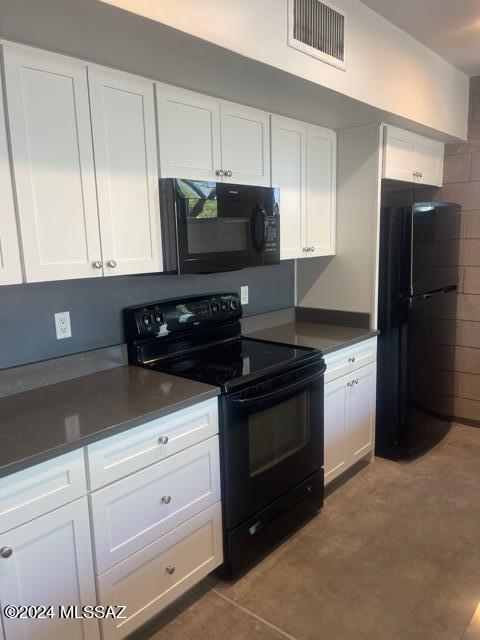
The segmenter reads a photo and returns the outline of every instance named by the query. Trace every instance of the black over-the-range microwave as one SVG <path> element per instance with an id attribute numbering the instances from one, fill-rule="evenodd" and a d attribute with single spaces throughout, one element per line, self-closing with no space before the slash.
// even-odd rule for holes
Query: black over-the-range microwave
<path id="1" fill-rule="evenodd" d="M 276 264 L 280 259 L 280 243 L 279 190 L 274 188 L 182 179 L 167 178 L 160 180 L 161 213 L 164 267 L 165 271 L 182 274 L 207 273 L 234 270 L 249 267 Z"/>

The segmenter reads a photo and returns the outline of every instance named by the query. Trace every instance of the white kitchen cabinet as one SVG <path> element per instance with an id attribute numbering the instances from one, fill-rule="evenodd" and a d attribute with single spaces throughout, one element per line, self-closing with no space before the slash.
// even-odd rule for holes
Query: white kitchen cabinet
<path id="1" fill-rule="evenodd" d="M 99 576 L 98 581 L 100 602 L 105 605 L 115 602 L 125 604 L 127 620 L 103 620 L 102 627 L 104 640 L 117 640 L 124 637 L 136 629 L 220 565 L 223 561 L 221 507 L 222 503 L 218 502 L 148 546 Z"/>
<path id="2" fill-rule="evenodd" d="M 307 255 L 311 257 L 333 255 L 335 254 L 336 230 L 336 132 L 318 126 L 308 125 L 307 130 L 307 191 L 306 214 L 306 237 Z"/>
<path id="3" fill-rule="evenodd" d="M 285 259 L 335 255 L 336 217 L 336 135 L 334 131 L 273 115 L 271 121 L 272 171 L 272 186 L 280 188 L 281 258 Z"/>
<path id="4" fill-rule="evenodd" d="M 414 163 L 420 175 L 417 178 L 417 183 L 429 185 L 442 186 L 443 180 L 444 146 L 442 143 L 422 136 L 418 136 Z"/>
<path id="5" fill-rule="evenodd" d="M 59 619 L 57 605 L 75 605 L 79 607 L 96 603 L 87 499 L 83 497 L 6 533 L 0 535 L 0 548 L 3 552 L 0 562 L 0 600 L 1 604 L 45 606 L 52 604 L 55 615 L 52 619 L 10 619 L 3 615 L 2 621 L 6 640 L 97 640 L 99 636 L 99 626 L 97 620 Z M 6 549 L 11 550 L 11 555 L 5 558 Z"/>
<path id="6" fill-rule="evenodd" d="M 361 368 L 355 371 L 352 379 L 349 396 L 349 408 L 348 415 L 350 447 L 349 448 L 354 462 L 362 458 L 373 449 L 374 433 L 375 428 L 376 386 L 376 363 Z"/>
<path id="7" fill-rule="evenodd" d="M 306 187 L 307 183 L 306 156 L 307 133 L 305 124 L 297 121 L 272 114 L 271 121 L 272 187 L 280 187 L 280 223 L 281 259 L 292 259 L 305 257 L 306 235 Z"/>
<path id="8" fill-rule="evenodd" d="M 376 337 L 354 346 L 325 356 L 327 367 L 325 378 L 324 413 L 325 461 L 325 483 L 331 481 L 358 461 L 372 455 L 374 447 L 376 404 Z"/>
<path id="9" fill-rule="evenodd" d="M 161 178 L 173 177 L 197 180 L 218 181 L 222 165 L 220 137 L 220 100 L 208 96 L 162 84 L 156 83 L 160 161 Z"/>
<path id="10" fill-rule="evenodd" d="M 152 81 L 101 67 L 88 66 L 88 75 L 98 204 L 104 275 L 119 275 L 162 271 L 162 266 L 155 115 L 154 108 L 154 89 Z"/>
<path id="11" fill-rule="evenodd" d="M 209 439 L 95 492 L 91 496 L 91 506 L 94 530 L 97 571 L 101 573 L 138 551 L 181 524 L 220 500 L 220 472 L 218 435 Z"/>
<path id="12" fill-rule="evenodd" d="M 332 479 L 347 469 L 349 461 L 348 424 L 348 388 L 346 384 L 347 378 L 340 378 L 325 385 L 324 392 L 324 440 L 325 462 L 325 482 L 327 483 Z"/>
<path id="13" fill-rule="evenodd" d="M 220 100 L 197 93 L 158 83 L 156 84 L 160 159 L 160 171 L 162 178 L 170 177 L 268 186 L 270 182 L 270 160 L 269 115 L 260 110 Z"/>
<path id="14" fill-rule="evenodd" d="M 233 183 L 266 186 L 270 186 L 270 155 L 269 114 L 260 110 L 229 102 L 221 101 L 221 137 L 223 181 Z"/>
<path id="15" fill-rule="evenodd" d="M 384 136 L 384 157 L 383 178 L 437 186 L 442 186 L 443 172 L 444 144 L 393 126 L 386 125 Z"/>
<path id="16" fill-rule="evenodd" d="M 0 75 L 0 191 L 1 197 L 0 234 L 0 285 L 22 283 L 23 277 L 20 256 L 16 217 L 13 194 L 12 179 L 7 141 L 2 81 Z"/>
<path id="17" fill-rule="evenodd" d="M 27 282 L 101 276 L 102 272 L 94 266 L 101 258 L 86 69 L 85 63 L 27 47 L 7 44 L 3 46 L 8 119 L 10 130 L 14 174 L 26 278 Z"/>

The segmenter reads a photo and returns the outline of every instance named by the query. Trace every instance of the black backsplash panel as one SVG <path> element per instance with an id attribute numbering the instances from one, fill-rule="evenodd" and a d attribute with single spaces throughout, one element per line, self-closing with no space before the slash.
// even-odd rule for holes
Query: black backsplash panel
<path id="1" fill-rule="evenodd" d="M 151 275 L 147 276 L 109 277 L 90 280 L 78 280 L 0 287 L 0 369 L 122 343 L 124 341 L 121 311 L 126 306 L 152 301 L 198 294 L 225 291 L 239 292 L 242 285 L 249 285 L 249 304 L 244 307 L 244 315 L 251 315 L 294 306 L 294 261 L 283 261 L 279 265 L 246 269 L 233 272 L 192 276 Z M 53 313 L 69 310 L 72 329 L 72 338 L 56 340 Z"/>

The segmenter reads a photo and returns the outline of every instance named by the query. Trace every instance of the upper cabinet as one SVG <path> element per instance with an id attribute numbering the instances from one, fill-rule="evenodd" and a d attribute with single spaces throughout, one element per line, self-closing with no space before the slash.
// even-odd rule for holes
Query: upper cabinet
<path id="1" fill-rule="evenodd" d="M 8 120 L 10 128 L 13 165 L 26 278 L 27 282 L 155 272 L 162 270 L 158 186 L 158 172 L 153 81 L 94 66 L 90 67 L 87 82 L 87 65 L 80 61 L 18 45 L 4 45 L 4 56 Z"/>
<path id="2" fill-rule="evenodd" d="M 442 186 L 443 174 L 444 144 L 399 128 L 387 125 L 384 134 L 384 158 L 383 177 L 391 179 L 436 186 Z"/>
<path id="3" fill-rule="evenodd" d="M 309 256 L 320 256 L 335 255 L 336 245 L 336 132 L 325 128 L 307 125 L 307 199 L 306 222 L 306 242 Z"/>
<path id="4" fill-rule="evenodd" d="M 17 284 L 22 282 L 22 274 L 13 193 L 5 123 L 2 82 L 0 76 L 0 189 L 1 197 L 0 234 L 0 285 L 11 284 Z"/>
<path id="5" fill-rule="evenodd" d="M 12 45 L 4 45 L 4 58 L 8 117 L 10 129 L 14 172 L 26 276 L 27 282 L 73 278 L 83 278 L 101 275 L 101 271 L 94 266 L 101 258 L 90 121 L 86 68 L 84 63 L 41 51 Z"/>
<path id="6" fill-rule="evenodd" d="M 88 68 L 88 74 L 99 215 L 104 275 L 118 275 L 162 271 L 161 253 L 158 175 L 154 105 L 153 82 L 109 69 L 94 66 Z"/>
<path id="7" fill-rule="evenodd" d="M 219 100 L 193 92 L 157 83 L 157 99 L 160 157 L 160 170 L 162 178 L 171 177 L 269 186 L 270 182 L 269 114 L 259 110 Z"/>
<path id="8" fill-rule="evenodd" d="M 270 155 L 269 114 L 260 110 L 240 105 L 221 101 L 221 130 L 222 166 L 225 182 L 266 186 L 270 186 Z"/>
<path id="9" fill-rule="evenodd" d="M 220 118 L 219 100 L 193 92 L 156 83 L 159 130 L 159 141 L 161 174 L 162 178 L 173 177 L 197 180 L 218 181 L 221 168 Z"/>
<path id="10" fill-rule="evenodd" d="M 335 255 L 336 207 L 336 135 L 334 131 L 273 115 L 271 119 L 272 171 L 272 186 L 280 188 L 281 258 L 285 259 Z"/>

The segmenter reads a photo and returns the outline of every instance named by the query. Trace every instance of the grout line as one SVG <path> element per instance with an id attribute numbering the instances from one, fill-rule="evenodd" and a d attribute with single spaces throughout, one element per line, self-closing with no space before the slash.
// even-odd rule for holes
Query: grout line
<path id="1" fill-rule="evenodd" d="M 226 596 L 220 592 L 215 588 L 211 590 L 218 596 L 239 609 L 248 615 L 254 618 L 273 630 L 280 634 L 289 640 L 298 640 L 277 626 L 269 622 L 263 618 L 251 611 L 247 608 Z"/>

